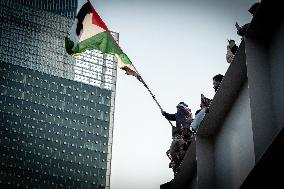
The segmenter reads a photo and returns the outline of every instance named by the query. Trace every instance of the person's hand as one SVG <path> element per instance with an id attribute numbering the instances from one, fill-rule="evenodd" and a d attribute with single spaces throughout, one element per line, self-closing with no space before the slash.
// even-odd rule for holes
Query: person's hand
<path id="1" fill-rule="evenodd" d="M 235 27 L 239 30 L 240 27 L 237 21 L 235 24 Z"/>

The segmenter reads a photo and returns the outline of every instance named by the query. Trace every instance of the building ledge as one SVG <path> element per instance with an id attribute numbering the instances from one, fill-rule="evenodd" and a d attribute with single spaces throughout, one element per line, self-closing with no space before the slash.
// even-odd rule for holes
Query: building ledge
<path id="1" fill-rule="evenodd" d="M 201 136 L 206 136 L 208 137 L 213 136 L 217 133 L 220 128 L 222 124 L 223 119 L 231 108 L 242 86 L 247 79 L 246 59 L 245 52 L 245 46 L 244 41 L 242 41 L 236 55 L 234 60 L 229 67 L 220 86 L 213 99 L 210 105 L 209 109 L 209 113 L 207 113 L 200 125 L 196 135 Z"/>

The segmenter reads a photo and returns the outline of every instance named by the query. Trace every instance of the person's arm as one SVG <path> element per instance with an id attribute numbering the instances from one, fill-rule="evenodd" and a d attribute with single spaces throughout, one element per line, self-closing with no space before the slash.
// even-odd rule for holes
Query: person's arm
<path id="1" fill-rule="evenodd" d="M 162 114 L 167 120 L 172 121 L 176 121 L 176 118 L 175 114 L 170 114 L 164 111 L 162 111 Z"/>
<path id="2" fill-rule="evenodd" d="M 235 24 L 235 26 L 237 29 L 238 31 L 240 28 L 240 27 L 237 21 Z"/>
<path id="3" fill-rule="evenodd" d="M 190 126 L 193 130 L 194 128 L 195 133 L 197 131 L 198 127 L 205 116 L 206 112 L 206 108 L 202 108 L 200 112 L 196 115 L 193 121 Z"/>
<path id="4" fill-rule="evenodd" d="M 244 25 L 238 29 L 237 34 L 242 37 L 244 37 L 245 34 L 249 26 L 249 23 Z"/>

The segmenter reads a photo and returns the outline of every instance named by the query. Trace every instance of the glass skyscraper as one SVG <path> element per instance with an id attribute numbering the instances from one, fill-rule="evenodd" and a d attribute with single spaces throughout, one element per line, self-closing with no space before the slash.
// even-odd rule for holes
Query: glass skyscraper
<path id="1" fill-rule="evenodd" d="M 17 0 L 18 3 L 32 7 L 37 8 L 41 10 L 44 10 L 58 14 L 72 18 L 75 18 L 78 0 Z"/>
<path id="2" fill-rule="evenodd" d="M 65 53 L 64 38 L 67 34 L 75 16 L 77 1 L 37 0 L 0 0 L 0 35 L 0 145 L 1 150 L 0 157 L 0 188 L 109 188 L 114 107 L 116 75 L 116 62 L 113 57 L 97 51 L 91 51 L 75 59 Z M 119 37 L 114 32 L 114 38 Z"/>

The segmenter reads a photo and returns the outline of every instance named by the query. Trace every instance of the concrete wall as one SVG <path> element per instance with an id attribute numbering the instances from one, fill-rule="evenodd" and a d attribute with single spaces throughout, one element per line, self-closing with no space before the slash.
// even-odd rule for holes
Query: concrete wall
<path id="1" fill-rule="evenodd" d="M 284 45 L 283 47 L 284 41 L 284 21 L 282 21 L 279 28 L 278 28 L 269 45 L 269 60 L 271 68 L 271 74 L 272 100 L 272 104 L 274 116 L 273 119 L 275 119 L 275 126 L 278 132 L 284 125 L 284 118 L 283 114 L 284 100 L 284 78 L 283 74 L 284 66 L 283 60 L 284 62 Z"/>
<path id="2" fill-rule="evenodd" d="M 284 125 L 283 106 L 284 108 L 284 79 L 283 74 L 284 66 L 283 62 L 284 58 L 284 49 L 283 45 L 284 41 L 284 21 L 282 21 L 276 28 L 272 37 L 267 36 L 262 38 L 246 37 L 246 43 L 247 68 L 249 85 L 249 91 L 251 100 L 252 118 L 256 160 L 259 160 L 274 138 L 276 137 L 280 130 Z"/>
<path id="3" fill-rule="evenodd" d="M 196 139 L 197 148 L 196 149 L 197 169 L 197 174 L 198 188 L 203 189 L 204 187 L 204 189 L 208 188 L 208 185 L 213 186 L 211 187 L 215 186 L 215 172 L 214 168 L 215 164 L 214 159 L 214 145 L 213 141 L 211 137 L 207 137 L 197 136 Z"/>
<path id="4" fill-rule="evenodd" d="M 252 128 L 251 116 L 250 109 L 250 103 L 248 89 L 248 85 L 246 81 L 239 95 L 225 119 L 223 125 L 218 134 L 215 138 L 214 153 L 215 166 L 216 188 L 224 189 L 231 188 L 238 188 L 254 166 L 255 161 L 254 154 L 254 150 Z"/>
<path id="5" fill-rule="evenodd" d="M 263 0 L 247 31 L 245 39 L 246 48 L 247 66 L 247 71 L 249 86 L 249 91 L 251 102 L 251 107 L 255 154 L 256 163 L 259 160 L 271 143 L 278 134 L 283 125 L 284 120 L 283 116 L 284 94 L 284 79 L 283 75 L 284 69 L 283 60 L 284 56 L 283 52 L 284 33 L 283 35 L 284 27 L 284 18 L 283 14 L 277 14 L 282 11 L 279 0 L 274 2 L 267 0 Z"/>
<path id="6" fill-rule="evenodd" d="M 190 184 L 187 188 L 188 189 L 196 189 L 197 187 L 197 176 L 196 171 L 195 173 L 192 180 Z"/>
<path id="7" fill-rule="evenodd" d="M 251 113 L 253 128 L 255 151 L 256 160 L 259 160 L 264 151 L 268 146 L 272 140 L 275 133 L 275 128 L 271 125 L 274 125 L 273 120 L 272 103 L 271 87 L 270 66 L 268 63 L 268 51 L 266 43 L 258 40 L 247 38 L 245 42 L 246 42 L 246 49 L 248 80 L 250 99 Z"/>

